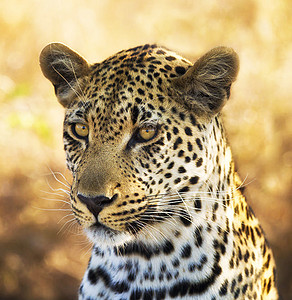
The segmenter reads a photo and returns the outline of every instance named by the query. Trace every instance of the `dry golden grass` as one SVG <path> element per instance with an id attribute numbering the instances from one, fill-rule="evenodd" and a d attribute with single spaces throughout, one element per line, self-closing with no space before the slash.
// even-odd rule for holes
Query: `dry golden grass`
<path id="1" fill-rule="evenodd" d="M 174 50 L 193 60 L 212 47 L 220 45 L 232 46 L 238 53 L 241 60 L 241 68 L 237 82 L 234 86 L 232 97 L 225 109 L 226 125 L 236 161 L 242 178 L 247 177 L 249 201 L 260 219 L 276 255 L 280 289 L 284 299 L 292 299 L 291 262 L 292 243 L 291 238 L 292 156 L 292 105 L 291 96 L 292 44 L 291 1 L 278 0 L 212 1 L 172 0 L 147 1 L 131 0 L 73 0 L 69 1 L 53 0 L 0 0 L 0 127 L 1 133 L 0 146 L 1 150 L 0 163 L 0 299 L 11 299 L 76 299 L 77 289 L 88 259 L 90 246 L 72 225 L 68 211 L 42 210 L 59 208 L 68 209 L 63 203 L 44 200 L 44 198 L 59 199 L 63 197 L 48 194 L 41 191 L 52 192 L 46 180 L 55 188 L 60 187 L 50 174 L 50 169 L 66 173 L 62 148 L 62 124 L 63 110 L 54 98 L 52 86 L 42 77 L 38 64 L 38 54 L 46 44 L 53 41 L 61 41 L 75 49 L 93 62 L 99 61 L 119 50 L 140 44 L 156 42 Z"/>

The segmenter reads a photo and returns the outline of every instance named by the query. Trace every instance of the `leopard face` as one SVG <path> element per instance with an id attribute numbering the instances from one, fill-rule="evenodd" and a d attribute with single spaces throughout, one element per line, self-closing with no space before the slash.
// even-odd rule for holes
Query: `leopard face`
<path id="1" fill-rule="evenodd" d="M 194 221 L 186 208 L 184 198 L 194 196 L 207 181 L 212 174 L 217 157 L 209 157 L 208 151 L 217 147 L 217 140 L 206 141 L 215 126 L 220 140 L 222 127 L 216 115 L 229 97 L 230 87 L 237 74 L 238 62 L 235 52 L 228 48 L 215 48 L 205 55 L 193 66 L 185 59 L 171 52 L 154 45 L 147 45 L 120 52 L 101 63 L 90 65 L 82 58 L 62 44 L 51 44 L 44 49 L 41 56 L 41 65 L 44 73 L 54 84 L 57 97 L 66 110 L 64 124 L 64 142 L 68 167 L 73 175 L 71 194 L 72 209 L 78 221 L 87 231 L 92 240 L 102 240 L 106 243 L 118 243 L 133 239 L 144 239 L 155 225 L 160 227 L 158 236 L 167 234 L 159 223 L 168 222 L 168 232 L 171 218 L 179 218 L 181 222 L 187 224 Z"/>

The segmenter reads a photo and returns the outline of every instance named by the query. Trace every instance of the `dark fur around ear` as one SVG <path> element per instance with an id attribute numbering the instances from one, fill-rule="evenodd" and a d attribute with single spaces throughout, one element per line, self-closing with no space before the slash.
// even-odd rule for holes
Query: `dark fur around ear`
<path id="1" fill-rule="evenodd" d="M 72 50 L 66 46 L 60 43 L 53 43 L 46 46 L 42 51 L 40 55 L 40 63 L 41 69 L 45 77 L 51 81 L 55 88 L 55 92 L 58 99 L 61 104 L 65 107 L 67 107 L 75 96 L 79 96 L 82 94 L 80 88 L 82 84 L 82 81 L 89 71 L 89 67 L 87 62 L 82 57 Z"/>
<path id="2" fill-rule="evenodd" d="M 208 52 L 197 61 L 185 74 L 180 77 L 173 79 L 172 84 L 179 94 L 179 101 L 183 103 L 187 108 L 197 112 L 199 114 L 214 114 L 220 111 L 229 97 L 231 85 L 235 80 L 239 69 L 239 61 L 238 56 L 233 49 L 225 47 L 217 47 Z"/>

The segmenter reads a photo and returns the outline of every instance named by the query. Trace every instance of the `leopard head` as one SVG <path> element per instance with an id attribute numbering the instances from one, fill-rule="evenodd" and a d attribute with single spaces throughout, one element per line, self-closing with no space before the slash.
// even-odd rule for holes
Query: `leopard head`
<path id="1" fill-rule="evenodd" d="M 71 191 L 71 201 L 72 209 L 78 221 L 86 230 L 93 241 L 117 244 L 147 235 L 166 234 L 175 222 L 169 220 L 177 220 L 187 227 L 191 224 L 193 217 L 188 211 L 182 198 L 186 195 L 193 195 L 207 182 L 216 163 L 215 158 L 210 158 L 208 151 L 211 147 L 217 148 L 218 141 L 210 141 L 213 125 L 221 128 L 218 119 L 221 110 L 230 95 L 230 88 L 236 77 L 238 70 L 238 56 L 231 48 L 221 47 L 213 49 L 196 61 L 194 65 L 177 54 L 154 45 L 146 45 L 122 51 L 100 63 L 90 64 L 78 54 L 63 44 L 53 43 L 45 47 L 40 56 L 40 63 L 43 73 L 54 85 L 56 95 L 60 103 L 65 107 L 64 130 L 64 144 L 68 167 L 73 175 Z"/>

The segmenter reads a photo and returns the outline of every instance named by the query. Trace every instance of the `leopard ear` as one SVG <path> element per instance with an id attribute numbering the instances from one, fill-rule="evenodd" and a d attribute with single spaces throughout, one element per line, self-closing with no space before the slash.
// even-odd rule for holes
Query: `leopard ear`
<path id="1" fill-rule="evenodd" d="M 180 77 L 173 79 L 172 84 L 179 94 L 179 100 L 190 109 L 195 110 L 199 114 L 205 113 L 209 114 L 215 114 L 221 110 L 230 95 L 231 84 L 235 81 L 239 68 L 239 61 L 238 56 L 233 49 L 225 47 L 217 47 L 208 52 L 197 61 L 185 74 Z"/>
<path id="2" fill-rule="evenodd" d="M 81 95 L 80 87 L 81 88 L 83 79 L 87 75 L 89 71 L 89 67 L 87 61 L 75 52 L 63 44 L 59 43 L 51 43 L 45 47 L 42 51 L 40 55 L 40 66 L 44 76 L 50 80 L 54 86 L 56 95 L 60 103 L 65 107 L 67 107 L 75 96 Z"/>

